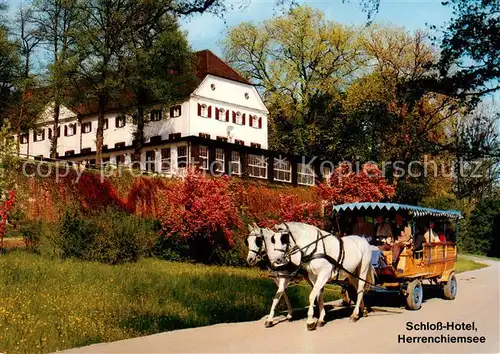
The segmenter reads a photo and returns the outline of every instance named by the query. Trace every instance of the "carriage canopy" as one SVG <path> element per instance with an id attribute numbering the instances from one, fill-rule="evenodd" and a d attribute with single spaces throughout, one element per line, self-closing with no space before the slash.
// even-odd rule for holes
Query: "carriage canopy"
<path id="1" fill-rule="evenodd" d="M 423 207 L 404 204 L 375 202 L 360 202 L 356 203 L 351 203 L 332 206 L 334 212 L 353 211 L 366 211 L 370 212 L 389 211 L 405 211 L 416 217 L 423 217 L 427 216 L 434 217 L 443 217 L 456 220 L 462 218 L 460 211 L 456 210 L 443 210 L 427 208 Z"/>

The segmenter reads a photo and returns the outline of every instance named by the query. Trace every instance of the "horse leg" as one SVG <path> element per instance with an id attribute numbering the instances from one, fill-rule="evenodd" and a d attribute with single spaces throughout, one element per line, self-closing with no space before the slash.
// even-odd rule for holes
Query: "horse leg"
<path id="1" fill-rule="evenodd" d="M 289 321 L 291 321 L 293 317 L 293 308 L 290 301 L 285 289 L 283 295 L 284 299 L 287 306 L 287 314 L 288 312 L 286 319 Z"/>
<path id="2" fill-rule="evenodd" d="M 329 279 L 331 273 L 331 269 L 328 269 L 328 271 L 323 271 L 316 277 L 316 281 L 314 282 L 314 286 L 310 294 L 309 299 L 309 304 L 307 324 L 307 330 L 314 330 L 316 327 L 317 321 L 314 317 L 314 303 L 320 294 L 323 288 Z"/>
<path id="3" fill-rule="evenodd" d="M 370 258 L 365 256 L 362 259 L 358 274 L 359 279 L 358 279 L 356 288 L 357 296 L 356 304 L 350 319 L 353 323 L 358 320 L 360 316 L 364 314 L 364 304 L 363 297 L 366 284 L 365 280 L 371 281 L 371 275 L 370 273 L 371 269 Z"/>
<path id="4" fill-rule="evenodd" d="M 324 288 L 322 288 L 319 295 L 318 300 L 319 313 L 319 317 L 317 325 L 319 327 L 323 327 L 325 324 L 325 320 L 324 320 L 326 313 L 324 306 L 324 296 L 323 298 L 324 292 Z"/>
<path id="5" fill-rule="evenodd" d="M 288 279 L 284 277 L 279 277 L 278 279 L 274 279 L 275 282 L 278 287 L 278 289 L 273 299 L 273 300 L 270 312 L 265 322 L 265 327 L 272 327 L 273 325 L 273 321 L 275 309 L 278 303 L 286 288 L 287 282 L 288 284 Z"/>

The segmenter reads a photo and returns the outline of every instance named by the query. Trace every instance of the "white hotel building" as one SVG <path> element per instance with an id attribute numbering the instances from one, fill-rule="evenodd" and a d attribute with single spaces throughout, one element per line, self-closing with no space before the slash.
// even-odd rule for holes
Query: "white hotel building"
<path id="1" fill-rule="evenodd" d="M 313 185 L 320 174 L 319 160 L 307 166 L 302 157 L 281 154 L 268 150 L 268 111 L 255 87 L 223 61 L 208 50 L 197 52 L 198 61 L 197 74 L 199 84 L 183 101 L 170 107 L 163 107 L 148 112 L 149 121 L 145 127 L 145 143 L 141 151 L 140 161 L 133 161 L 134 151 L 133 133 L 135 128 L 131 117 L 123 114 L 119 109 L 109 109 L 105 116 L 103 161 L 95 162 L 96 144 L 97 112 L 78 113 L 78 109 L 62 106 L 60 112 L 57 153 L 60 159 L 87 165 L 108 164 L 139 167 L 145 171 L 166 174 L 175 174 L 190 164 L 198 165 L 202 169 L 213 168 L 216 172 L 293 184 Z M 53 130 L 53 104 L 49 104 L 42 114 L 36 127 L 20 136 L 20 155 L 40 159 L 49 159 Z"/>

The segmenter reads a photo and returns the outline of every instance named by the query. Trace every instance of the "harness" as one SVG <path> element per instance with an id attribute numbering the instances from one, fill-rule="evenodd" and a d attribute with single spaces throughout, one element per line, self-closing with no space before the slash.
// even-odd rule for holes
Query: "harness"
<path id="1" fill-rule="evenodd" d="M 287 264 L 280 266 L 275 266 L 268 261 L 267 245 L 265 241 L 264 234 L 262 228 L 260 228 L 260 235 L 256 237 L 262 238 L 263 248 L 262 245 L 258 251 L 251 249 L 249 251 L 256 254 L 258 259 L 262 259 L 267 260 L 267 265 L 268 269 L 274 273 L 273 277 L 280 277 L 295 278 L 300 271 L 300 264 L 296 265 L 292 262 L 288 262 Z M 282 274 L 276 274 L 279 272 L 285 272 L 289 273 L 288 275 Z"/>
<path id="2" fill-rule="evenodd" d="M 320 230 L 318 230 L 316 240 L 302 247 L 298 246 L 294 236 L 286 223 L 284 223 L 287 232 L 294 242 L 294 246 L 288 250 L 281 250 L 277 249 L 276 251 L 280 251 L 284 252 L 284 256 L 290 258 L 294 253 L 301 252 L 301 262 L 308 263 L 315 259 L 325 259 L 333 266 L 332 273 L 337 270 L 337 275 L 335 280 L 337 283 L 340 274 L 340 270 L 357 279 L 377 288 L 377 285 L 365 279 L 363 279 L 346 269 L 343 265 L 345 254 L 344 241 L 338 235 L 334 235 L 331 233 L 321 234 Z M 338 261 L 325 252 L 326 249 L 324 241 L 326 238 L 331 236 L 336 238 L 339 243 L 339 250 Z M 303 252 L 312 245 L 316 246 L 310 254 L 306 255 Z M 321 241 L 323 245 L 323 253 L 317 253 L 318 243 Z"/>

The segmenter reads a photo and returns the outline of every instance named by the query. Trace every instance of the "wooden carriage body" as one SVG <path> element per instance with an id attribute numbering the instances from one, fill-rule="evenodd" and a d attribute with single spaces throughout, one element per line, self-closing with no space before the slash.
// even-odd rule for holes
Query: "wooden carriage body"
<path id="1" fill-rule="evenodd" d="M 360 216 L 370 216 L 403 213 L 413 220 L 421 218 L 432 218 L 453 220 L 457 221 L 454 241 L 423 243 L 417 250 L 413 248 L 415 241 L 415 222 L 413 226 L 413 241 L 411 245 L 405 246 L 398 257 L 397 264 L 393 264 L 392 250 L 381 250 L 386 266 L 376 267 L 378 289 L 394 290 L 402 293 L 407 299 L 409 309 L 419 309 L 422 301 L 422 282 L 425 280 L 443 289 L 446 298 L 453 299 L 456 293 L 456 279 L 454 275 L 456 266 L 457 258 L 456 238 L 458 234 L 458 221 L 461 217 L 460 212 L 455 210 L 446 211 L 402 204 L 386 203 L 352 203 L 334 206 L 334 213 L 337 217 L 338 232 L 342 232 L 338 218 L 339 214 Z"/>

